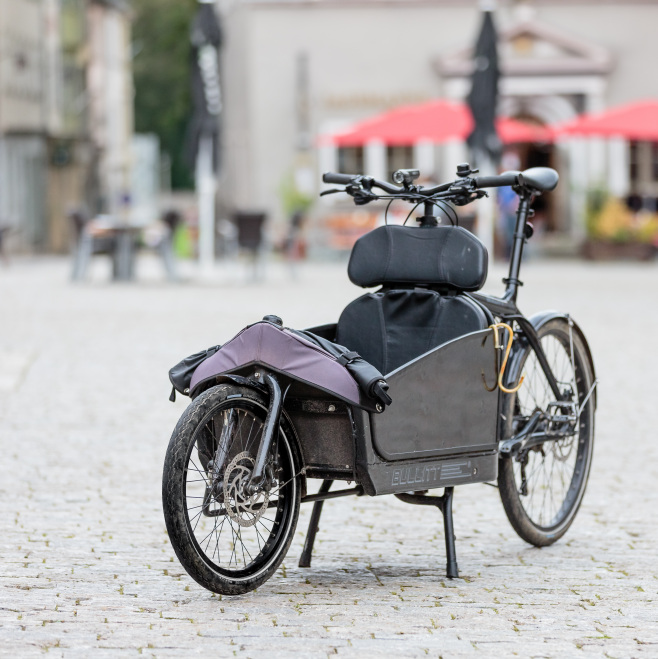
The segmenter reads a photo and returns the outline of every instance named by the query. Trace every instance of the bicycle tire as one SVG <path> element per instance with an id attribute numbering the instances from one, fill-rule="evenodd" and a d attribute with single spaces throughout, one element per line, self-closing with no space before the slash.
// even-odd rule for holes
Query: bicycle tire
<path id="1" fill-rule="evenodd" d="M 501 454 L 499 465 L 498 485 L 503 507 L 513 528 L 523 540 L 538 547 L 551 545 L 565 534 L 573 522 L 583 499 L 591 467 L 594 442 L 594 397 L 591 393 L 594 376 L 587 349 L 581 338 L 565 318 L 555 318 L 539 328 L 538 334 L 560 388 L 571 387 L 577 415 L 574 434 L 562 440 L 547 442 L 527 452 L 525 465 L 517 457 Z M 517 393 L 507 395 L 502 409 L 506 420 L 504 437 L 508 438 L 518 431 L 535 409 L 546 411 L 548 404 L 555 398 L 533 350 L 526 344 L 517 369 L 516 380 L 523 373 L 525 381 Z M 563 492 L 554 499 L 553 487 Z M 537 496 L 541 497 L 541 505 L 537 505 Z M 555 470 L 556 464 L 564 465 Z"/>
<path id="2" fill-rule="evenodd" d="M 277 484 L 274 490 L 275 500 L 263 498 L 260 504 L 248 503 L 242 492 L 230 496 L 231 487 L 238 488 L 247 481 L 258 448 L 260 432 L 267 413 L 267 399 L 263 394 L 247 387 L 220 384 L 204 392 L 189 405 L 174 430 L 166 454 L 162 482 L 163 512 L 170 541 L 181 564 L 193 579 L 208 590 L 224 595 L 239 595 L 254 590 L 272 576 L 283 560 L 293 538 L 299 513 L 301 494 L 301 478 L 298 472 L 299 461 L 292 443 L 292 435 L 283 418 L 275 449 L 277 466 L 271 471 Z M 217 488 L 217 478 L 213 476 L 211 458 L 220 459 L 218 435 L 226 447 L 221 464 L 224 483 Z M 219 435 L 215 433 L 220 426 L 223 430 Z M 209 450 L 210 440 L 215 442 Z"/>

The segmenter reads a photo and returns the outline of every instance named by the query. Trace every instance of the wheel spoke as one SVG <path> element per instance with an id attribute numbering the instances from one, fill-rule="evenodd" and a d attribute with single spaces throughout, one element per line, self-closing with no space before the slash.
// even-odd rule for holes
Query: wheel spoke
<path id="1" fill-rule="evenodd" d="M 248 575 L 280 557 L 280 548 L 294 527 L 289 519 L 298 512 L 299 492 L 293 482 L 300 477 L 293 462 L 291 450 L 283 433 L 277 435 L 277 444 L 274 448 L 275 476 L 269 491 L 263 491 L 253 496 L 245 494 L 245 486 L 250 479 L 261 438 L 266 409 L 246 401 L 220 402 L 215 412 L 209 412 L 192 432 L 182 473 L 184 487 L 183 504 L 189 536 L 203 560 L 225 577 Z M 206 469 L 212 459 L 214 467 Z"/>
<path id="2" fill-rule="evenodd" d="M 590 424 L 591 411 L 586 404 L 574 430 L 566 430 L 572 434 L 556 439 L 549 439 L 538 449 L 532 449 L 527 454 L 523 471 L 517 458 L 510 458 L 509 473 L 513 486 L 505 496 L 513 496 L 521 505 L 529 523 L 536 529 L 554 529 L 571 520 L 581 500 L 589 467 L 592 428 Z M 566 322 L 554 321 L 540 338 L 547 360 L 561 392 L 572 392 L 572 402 L 577 410 L 589 388 L 582 365 L 588 363 L 580 345 L 573 338 Z M 570 414 L 568 408 L 554 408 L 555 396 L 534 352 L 528 347 L 522 371 L 525 377 L 524 384 L 516 395 L 512 427 L 516 433 L 532 414 L 539 410 L 543 415 L 538 432 L 559 431 L 564 430 L 566 421 L 550 420 L 552 415 L 563 416 Z M 513 517 L 517 514 L 506 504 L 506 512 Z"/>

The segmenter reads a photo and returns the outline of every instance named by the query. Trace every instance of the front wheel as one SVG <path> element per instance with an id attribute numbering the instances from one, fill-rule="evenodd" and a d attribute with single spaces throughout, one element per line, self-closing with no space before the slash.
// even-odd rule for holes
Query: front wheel
<path id="1" fill-rule="evenodd" d="M 205 392 L 192 402 L 179 421 L 169 443 L 163 473 L 163 510 L 170 541 L 182 565 L 193 579 L 206 588 L 219 594 L 236 595 L 252 591 L 270 578 L 282 561 L 292 540 L 298 518 L 301 494 L 301 479 L 289 429 L 282 424 L 266 469 L 266 487 L 255 495 L 247 493 L 246 488 L 253 470 L 267 412 L 267 400 L 262 394 L 246 387 L 219 385 Z"/>
<path id="2" fill-rule="evenodd" d="M 548 321 L 537 333 L 561 392 L 567 393 L 569 406 L 556 406 L 553 392 L 534 352 L 529 345 L 525 347 L 519 363 L 518 374 L 523 373 L 525 379 L 518 392 L 507 396 L 504 407 L 506 422 L 505 437 L 509 438 L 520 432 L 535 413 L 542 412 L 542 421 L 536 431 L 561 437 L 547 440 L 515 455 L 501 455 L 498 480 L 500 494 L 507 517 L 515 530 L 522 539 L 536 546 L 548 546 L 564 535 L 573 521 L 581 503 L 586 487 L 591 465 L 594 440 L 594 396 L 591 391 L 594 377 L 587 350 L 580 336 L 564 318 Z"/>

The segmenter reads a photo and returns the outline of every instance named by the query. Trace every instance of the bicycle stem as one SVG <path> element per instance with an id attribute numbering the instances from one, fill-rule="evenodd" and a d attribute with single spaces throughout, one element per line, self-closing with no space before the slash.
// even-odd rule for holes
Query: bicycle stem
<path id="1" fill-rule="evenodd" d="M 438 225 L 438 220 L 434 213 L 434 209 L 435 205 L 433 200 L 428 200 L 424 202 L 424 216 L 417 218 L 420 227 L 434 227 Z"/>

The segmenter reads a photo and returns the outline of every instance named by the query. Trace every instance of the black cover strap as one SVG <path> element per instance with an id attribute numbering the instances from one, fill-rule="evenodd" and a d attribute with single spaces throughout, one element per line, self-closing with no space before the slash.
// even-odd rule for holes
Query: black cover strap
<path id="1" fill-rule="evenodd" d="M 388 385 L 380 371 L 371 364 L 363 359 L 359 354 L 343 346 L 316 335 L 311 332 L 287 329 L 291 332 L 297 334 L 310 341 L 332 355 L 340 364 L 344 366 L 357 383 L 364 394 L 384 406 L 392 404 L 392 398 L 386 393 Z"/>
<path id="2" fill-rule="evenodd" d="M 338 363 L 345 366 L 353 361 L 361 356 L 356 352 L 352 351 L 348 351 L 339 356 L 336 360 Z"/>

